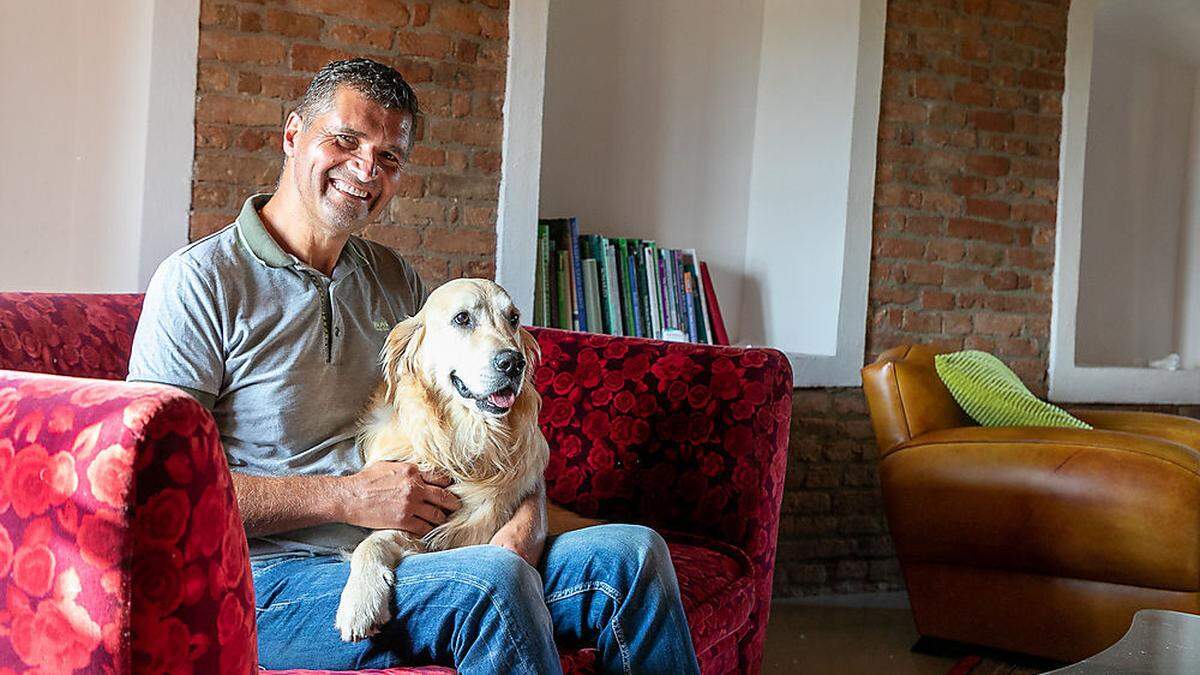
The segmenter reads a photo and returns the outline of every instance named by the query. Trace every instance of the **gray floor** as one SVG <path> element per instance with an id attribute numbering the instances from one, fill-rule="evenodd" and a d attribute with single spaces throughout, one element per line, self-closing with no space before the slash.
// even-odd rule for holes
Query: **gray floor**
<path id="1" fill-rule="evenodd" d="M 909 650 L 918 637 L 903 593 L 862 596 L 834 596 L 793 600 L 778 599 L 773 602 L 768 628 L 763 668 L 764 675 L 790 675 L 802 673 L 827 674 L 843 674 L 945 675 L 956 659 L 913 654 Z"/>

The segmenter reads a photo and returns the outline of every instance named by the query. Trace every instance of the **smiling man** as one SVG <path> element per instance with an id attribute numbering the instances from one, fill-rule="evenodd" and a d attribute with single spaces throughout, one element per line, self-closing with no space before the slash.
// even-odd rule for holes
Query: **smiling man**
<path id="1" fill-rule="evenodd" d="M 419 537 L 443 522 L 460 506 L 444 477 L 401 462 L 379 462 L 365 468 L 355 441 L 359 418 L 381 378 L 379 353 L 390 328 L 419 309 L 427 296 L 419 278 L 399 253 L 356 235 L 383 211 L 398 189 L 419 111 L 415 93 L 395 70 L 367 59 L 332 62 L 316 75 L 299 106 L 288 116 L 281 139 L 285 160 L 275 193 L 249 197 L 235 223 L 174 253 L 161 264 L 148 288 L 132 351 L 129 379 L 168 384 L 186 390 L 212 411 L 221 433 L 251 550 L 260 662 L 268 668 L 358 669 L 434 663 L 456 666 L 463 673 L 556 673 L 560 668 L 554 640 L 596 646 L 605 672 L 698 672 L 671 560 L 661 536 L 641 526 L 601 525 L 546 539 L 544 489 L 527 499 L 488 545 L 408 557 L 396 568 L 391 620 L 371 639 L 344 643 L 335 627 L 335 613 L 351 567 L 344 557 L 373 529 L 401 529 Z"/>

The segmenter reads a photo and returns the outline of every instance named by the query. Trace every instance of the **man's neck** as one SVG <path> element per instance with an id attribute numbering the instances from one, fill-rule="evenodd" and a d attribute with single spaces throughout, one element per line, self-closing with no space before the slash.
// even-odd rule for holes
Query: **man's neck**
<path id="1" fill-rule="evenodd" d="M 260 217 L 267 231 L 282 249 L 326 276 L 332 276 L 333 270 L 350 235 L 331 236 L 320 227 L 292 192 L 281 189 L 274 194 L 261 209 Z"/>

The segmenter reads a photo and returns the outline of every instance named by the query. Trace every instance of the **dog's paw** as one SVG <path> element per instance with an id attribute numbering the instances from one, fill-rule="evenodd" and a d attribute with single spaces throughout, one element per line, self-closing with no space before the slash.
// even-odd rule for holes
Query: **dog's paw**
<path id="1" fill-rule="evenodd" d="M 389 603 L 392 589 L 392 576 L 389 570 L 384 573 L 370 573 L 356 574 L 352 573 L 342 593 L 335 620 L 335 625 L 339 632 L 343 641 L 350 642 L 365 639 L 378 633 L 381 626 L 391 619 Z"/>

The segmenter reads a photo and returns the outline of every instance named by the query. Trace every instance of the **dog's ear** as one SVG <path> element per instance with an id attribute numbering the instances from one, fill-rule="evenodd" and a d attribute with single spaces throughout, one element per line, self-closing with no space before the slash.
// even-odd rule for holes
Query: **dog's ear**
<path id="1" fill-rule="evenodd" d="M 423 313 L 409 318 L 396 325 L 386 338 L 381 354 L 381 361 L 386 389 L 386 398 L 390 401 L 397 383 L 403 375 L 414 373 L 416 368 L 415 358 L 424 334 Z"/>
<path id="2" fill-rule="evenodd" d="M 518 329 L 518 340 L 521 348 L 522 354 L 526 362 L 526 376 L 530 384 L 532 384 L 542 356 L 540 346 L 537 341 L 529 331 L 522 327 Z"/>

